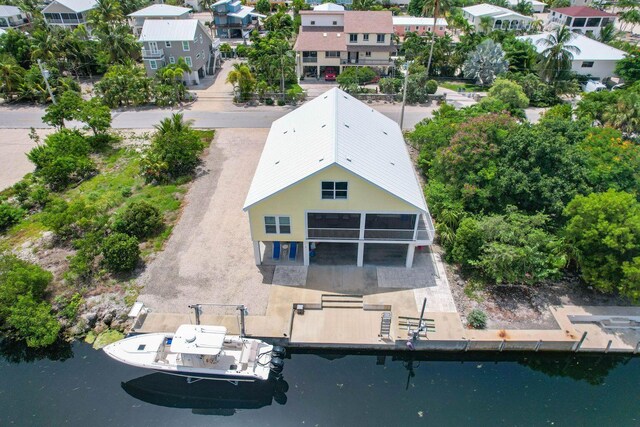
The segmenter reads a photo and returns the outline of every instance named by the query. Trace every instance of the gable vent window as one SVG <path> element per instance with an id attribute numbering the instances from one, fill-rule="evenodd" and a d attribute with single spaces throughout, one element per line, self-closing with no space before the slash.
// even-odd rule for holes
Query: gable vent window
<path id="1" fill-rule="evenodd" d="M 348 183 L 346 182 L 322 181 L 322 199 L 347 199 L 348 187 Z"/>

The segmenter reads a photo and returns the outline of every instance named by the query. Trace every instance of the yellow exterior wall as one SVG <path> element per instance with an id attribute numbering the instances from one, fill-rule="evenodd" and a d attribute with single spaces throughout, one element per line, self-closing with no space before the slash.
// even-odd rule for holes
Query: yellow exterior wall
<path id="1" fill-rule="evenodd" d="M 305 211 L 311 211 L 359 212 L 366 211 L 409 213 L 418 213 L 417 209 L 412 205 L 375 186 L 337 165 L 333 165 L 317 174 L 250 207 L 248 211 L 252 236 L 253 241 L 303 241 L 305 237 Z M 322 200 L 321 195 L 321 181 L 348 181 L 348 198 L 344 200 Z M 291 234 L 266 234 L 264 228 L 264 216 L 289 216 L 291 220 Z"/>

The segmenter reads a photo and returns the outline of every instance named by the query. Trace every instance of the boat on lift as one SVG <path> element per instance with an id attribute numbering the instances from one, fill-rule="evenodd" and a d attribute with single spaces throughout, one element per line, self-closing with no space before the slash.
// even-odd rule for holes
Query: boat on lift
<path id="1" fill-rule="evenodd" d="M 132 366 L 149 369 L 168 374 L 186 377 L 190 380 L 206 379 L 249 382 L 267 380 L 271 374 L 280 375 L 283 368 L 285 352 L 284 347 L 274 346 L 257 339 L 234 335 L 227 335 L 227 328 L 220 326 L 192 325 L 186 324 L 180 326 L 175 333 L 150 333 L 129 337 L 104 347 L 104 351 L 114 359 Z"/>

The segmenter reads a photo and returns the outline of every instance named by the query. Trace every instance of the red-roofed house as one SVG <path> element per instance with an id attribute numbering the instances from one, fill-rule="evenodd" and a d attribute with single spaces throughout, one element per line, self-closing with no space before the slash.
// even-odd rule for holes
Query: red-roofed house
<path id="1" fill-rule="evenodd" d="M 382 69 L 385 74 L 392 65 L 391 56 L 395 51 L 395 47 L 392 41 L 393 25 L 392 15 L 390 11 L 352 11 L 336 10 L 320 8 L 312 11 L 300 11 L 301 21 L 301 27 L 294 48 L 296 52 L 296 68 L 298 77 L 314 77 L 323 78 L 327 69 L 331 69 L 335 72 L 341 72 L 345 67 L 354 66 L 369 66 Z"/>
<path id="2" fill-rule="evenodd" d="M 570 7 L 552 9 L 548 16 L 548 24 L 553 25 L 564 25 L 568 27 L 572 30 L 581 34 L 599 36 L 602 27 L 615 22 L 616 15 L 593 8 L 585 6 L 572 6 Z"/>

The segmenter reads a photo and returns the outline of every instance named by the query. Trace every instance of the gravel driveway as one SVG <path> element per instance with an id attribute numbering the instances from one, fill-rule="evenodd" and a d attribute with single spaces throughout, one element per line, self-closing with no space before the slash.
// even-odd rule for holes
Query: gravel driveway
<path id="1" fill-rule="evenodd" d="M 148 266 L 138 282 L 144 286 L 139 299 L 156 312 L 187 312 L 187 305 L 197 303 L 210 303 L 245 304 L 252 315 L 265 315 L 273 271 L 255 266 L 247 214 L 241 210 L 269 129 L 223 129 L 217 131 L 215 139 L 205 159 L 206 173 L 196 180 L 187 194 L 183 213 L 163 251 Z"/>

